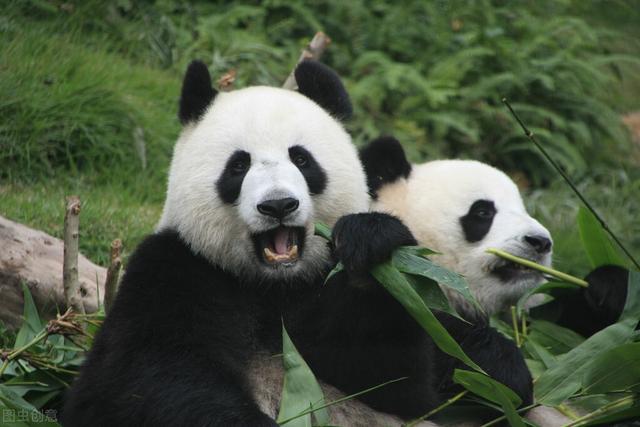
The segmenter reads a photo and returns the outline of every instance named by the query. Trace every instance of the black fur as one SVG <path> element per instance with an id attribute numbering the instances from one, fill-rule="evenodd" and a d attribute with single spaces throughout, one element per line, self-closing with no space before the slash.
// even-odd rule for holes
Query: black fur
<path id="1" fill-rule="evenodd" d="M 275 422 L 260 411 L 252 400 L 245 376 L 248 361 L 258 347 L 279 351 L 280 317 L 277 298 L 270 300 L 253 290 L 239 285 L 237 279 L 192 253 L 175 232 L 166 231 L 147 238 L 132 255 L 115 302 L 75 383 L 68 395 L 62 416 L 64 426 L 166 426 L 187 425 L 210 426 L 278 426 Z"/>
<path id="2" fill-rule="evenodd" d="M 345 268 L 349 271 L 359 273 L 367 273 L 372 267 L 389 259 L 393 251 L 400 246 L 412 246 L 418 244 L 407 227 L 397 218 L 385 213 L 371 212 L 366 213 L 347 215 L 339 219 L 334 227 L 332 236 L 335 256 L 342 261 Z"/>
<path id="3" fill-rule="evenodd" d="M 183 82 L 179 106 L 179 112 L 178 116 L 181 123 L 185 125 L 189 123 L 198 121 L 206 111 L 206 110 L 217 94 L 217 90 L 213 89 L 210 75 L 207 67 L 202 61 L 194 60 L 188 66 Z"/>
<path id="4" fill-rule="evenodd" d="M 408 378 L 363 395 L 361 399 L 373 408 L 407 417 L 422 415 L 441 401 L 436 389 L 439 376 L 433 365 L 434 347 L 428 335 L 395 299 L 365 272 L 370 266 L 387 258 L 398 246 L 416 243 L 414 239 L 403 224 L 392 216 L 377 213 L 344 216 L 334 228 L 332 239 L 336 244 L 336 258 L 346 266 L 345 271 L 337 274 L 324 286 L 306 314 L 307 319 L 301 323 L 307 331 L 300 347 L 303 356 L 317 376 L 348 394 L 357 392 L 384 382 L 404 377 Z"/>
<path id="5" fill-rule="evenodd" d="M 322 318 L 320 322 L 302 322 L 315 328 L 315 332 L 308 331 L 308 336 L 316 340 L 302 346 L 303 355 L 318 376 L 349 394 L 397 378 L 409 378 L 364 395 L 360 398 L 373 408 L 407 417 L 422 415 L 458 390 L 451 380 L 454 368 L 464 368 L 460 362 L 438 350 L 432 340 L 399 303 L 384 290 L 367 272 L 373 265 L 389 258 L 390 254 L 399 246 L 415 244 L 415 240 L 407 228 L 397 218 L 380 213 L 346 215 L 335 225 L 332 238 L 336 257 L 346 268 L 324 286 L 311 311 L 307 315 L 309 319 Z M 497 380 L 512 388 L 527 404 L 532 402 L 532 379 L 519 349 L 481 319 L 471 325 L 444 314 L 437 314 L 444 325 L 472 359 Z"/>
<path id="6" fill-rule="evenodd" d="M 523 407 L 533 403 L 533 387 L 532 378 L 521 352 L 513 341 L 505 337 L 488 324 L 488 320 L 479 318 L 469 319 L 473 324 L 466 323 L 445 313 L 439 313 L 437 317 L 452 336 L 460 345 L 466 354 L 493 378 L 512 389 L 522 400 Z M 450 396 L 462 389 L 452 381 L 453 371 L 457 369 L 468 369 L 463 363 L 439 351 L 439 361 L 438 368 L 442 370 L 442 381 L 439 386 L 439 390 L 446 396 Z"/>
<path id="7" fill-rule="evenodd" d="M 314 101 L 333 116 L 339 120 L 348 120 L 352 114 L 352 106 L 349 96 L 338 75 L 330 68 L 319 62 L 311 60 L 303 60 L 296 68 L 294 72 L 299 92 Z"/>
<path id="8" fill-rule="evenodd" d="M 360 158 L 365 170 L 370 195 L 375 199 L 378 191 L 383 185 L 392 183 L 399 179 L 408 177 L 411 172 L 411 165 L 406 158 L 404 150 L 398 140 L 390 136 L 383 136 L 373 141 L 360 151 Z"/>
<path id="9" fill-rule="evenodd" d="M 471 206 L 467 214 L 459 219 L 466 239 L 470 243 L 478 242 L 483 239 L 490 230 L 494 217 L 497 211 L 493 202 L 489 200 L 476 200 Z"/>
<path id="10" fill-rule="evenodd" d="M 554 303 L 559 307 L 560 317 L 556 322 L 587 337 L 616 322 L 623 310 L 627 295 L 629 271 L 621 267 L 612 265 L 606 265 L 597 268 L 590 273 L 585 279 L 589 284 L 588 288 L 555 290 L 553 294 L 555 299 Z"/>
<path id="11" fill-rule="evenodd" d="M 327 177 L 325 172 L 311 153 L 302 146 L 297 145 L 289 148 L 289 155 L 291 160 L 298 168 L 306 180 L 310 193 L 315 195 L 323 193 L 326 187 L 327 181 Z"/>
<path id="12" fill-rule="evenodd" d="M 236 150 L 228 160 L 222 173 L 216 183 L 216 189 L 221 199 L 226 203 L 230 204 L 235 202 L 239 196 L 244 178 L 251 165 L 251 157 L 249 153 L 241 150 Z"/>

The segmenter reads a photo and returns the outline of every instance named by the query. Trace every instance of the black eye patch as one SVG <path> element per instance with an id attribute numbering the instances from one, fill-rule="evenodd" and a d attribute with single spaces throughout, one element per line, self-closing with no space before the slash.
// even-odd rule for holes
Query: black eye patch
<path id="1" fill-rule="evenodd" d="M 251 158 L 249 153 L 241 150 L 236 150 L 228 160 L 222 173 L 216 183 L 216 189 L 221 199 L 226 203 L 232 204 L 239 196 L 243 180 L 251 165 Z"/>
<path id="2" fill-rule="evenodd" d="M 306 181 L 311 194 L 321 194 L 326 187 L 327 179 L 325 171 L 322 168 L 317 162 L 311 153 L 302 146 L 297 145 L 289 148 L 289 156 L 293 164 L 299 169 Z"/>
<path id="3" fill-rule="evenodd" d="M 497 212 L 493 201 L 487 200 L 476 200 L 471 206 L 467 214 L 459 219 L 467 241 L 471 243 L 481 241 L 490 230 L 494 217 Z"/>

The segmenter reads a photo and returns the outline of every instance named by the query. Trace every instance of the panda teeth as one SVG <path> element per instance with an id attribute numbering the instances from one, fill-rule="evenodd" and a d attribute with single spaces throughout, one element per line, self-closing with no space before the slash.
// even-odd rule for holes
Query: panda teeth
<path id="1" fill-rule="evenodd" d="M 270 263 L 274 263 L 289 262 L 297 260 L 298 256 L 298 246 L 294 244 L 293 246 L 289 247 L 286 254 L 278 254 L 273 252 L 270 248 L 266 247 L 264 249 L 265 259 Z"/>

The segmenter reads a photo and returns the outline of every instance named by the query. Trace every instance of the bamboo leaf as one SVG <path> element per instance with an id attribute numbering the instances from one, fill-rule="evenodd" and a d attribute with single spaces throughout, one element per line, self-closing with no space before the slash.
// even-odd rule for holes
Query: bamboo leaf
<path id="1" fill-rule="evenodd" d="M 624 343 L 632 336 L 637 320 L 627 319 L 610 326 L 600 331 L 564 355 L 556 366 L 548 370 L 539 377 L 535 385 L 535 395 L 538 402 L 551 406 L 556 406 L 572 395 L 581 388 L 582 378 L 590 361 L 599 355 L 615 347 Z"/>
<path id="2" fill-rule="evenodd" d="M 386 290 L 398 300 L 418 323 L 423 327 L 432 338 L 437 346 L 444 352 L 460 360 L 475 370 L 481 372 L 485 372 L 466 355 L 459 345 L 450 335 L 426 305 L 420 296 L 402 274 L 388 262 L 375 266 L 371 272 L 376 280 L 384 286 Z"/>
<path id="3" fill-rule="evenodd" d="M 393 266 L 402 272 L 425 277 L 433 280 L 441 285 L 453 290 L 463 296 L 465 300 L 482 311 L 480 306 L 472 295 L 468 285 L 462 276 L 438 265 L 429 259 L 418 256 L 401 248 L 393 252 L 392 260 Z"/>
<path id="4" fill-rule="evenodd" d="M 29 289 L 26 284 L 22 283 L 23 295 L 24 302 L 23 313 L 24 321 L 16 337 L 16 340 L 14 344 L 14 349 L 17 349 L 23 346 L 33 339 L 45 326 L 40 317 Z"/>
<path id="5" fill-rule="evenodd" d="M 589 364 L 589 368 L 584 373 L 582 382 L 583 392 L 593 394 L 627 390 L 640 383 L 640 343 L 628 343 L 612 349 L 600 355 Z"/>
<path id="6" fill-rule="evenodd" d="M 616 265 L 626 267 L 626 263 L 613 244 L 600 224 L 590 211 L 588 211 L 584 206 L 580 206 L 577 217 L 578 227 L 584 250 L 585 250 L 589 259 L 591 266 L 594 268 L 604 265 Z"/>
<path id="7" fill-rule="evenodd" d="M 299 416 L 310 408 L 319 408 L 312 414 L 319 425 L 326 425 L 330 422 L 327 410 L 319 407 L 324 405 L 324 395 L 314 375 L 295 347 L 283 325 L 282 331 L 283 339 L 283 362 L 285 371 L 282 397 L 277 421 L 288 427 L 305 427 L 313 425 L 310 412 Z"/>
<path id="8" fill-rule="evenodd" d="M 525 423 L 515 409 L 523 402 L 511 389 L 504 385 L 484 374 L 456 369 L 453 378 L 454 382 L 461 385 L 466 389 L 492 402 L 499 404 L 504 412 L 507 419 L 512 427 L 524 427 Z"/>

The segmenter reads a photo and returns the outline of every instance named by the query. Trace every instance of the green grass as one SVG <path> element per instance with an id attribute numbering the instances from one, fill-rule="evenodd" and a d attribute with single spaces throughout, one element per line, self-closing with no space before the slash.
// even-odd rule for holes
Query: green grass
<path id="1" fill-rule="evenodd" d="M 82 203 L 80 218 L 80 251 L 98 264 L 108 265 L 110 244 L 114 238 L 122 238 L 125 256 L 129 254 L 146 234 L 152 232 L 160 216 L 162 208 L 162 202 L 145 200 L 116 185 L 99 185 L 68 179 L 55 179 L 45 183 L 28 185 L 18 184 L 10 184 L 0 185 L 0 214 L 16 221 L 47 232 L 58 238 L 62 237 L 65 206 L 65 196 L 72 194 L 79 195 Z"/>

